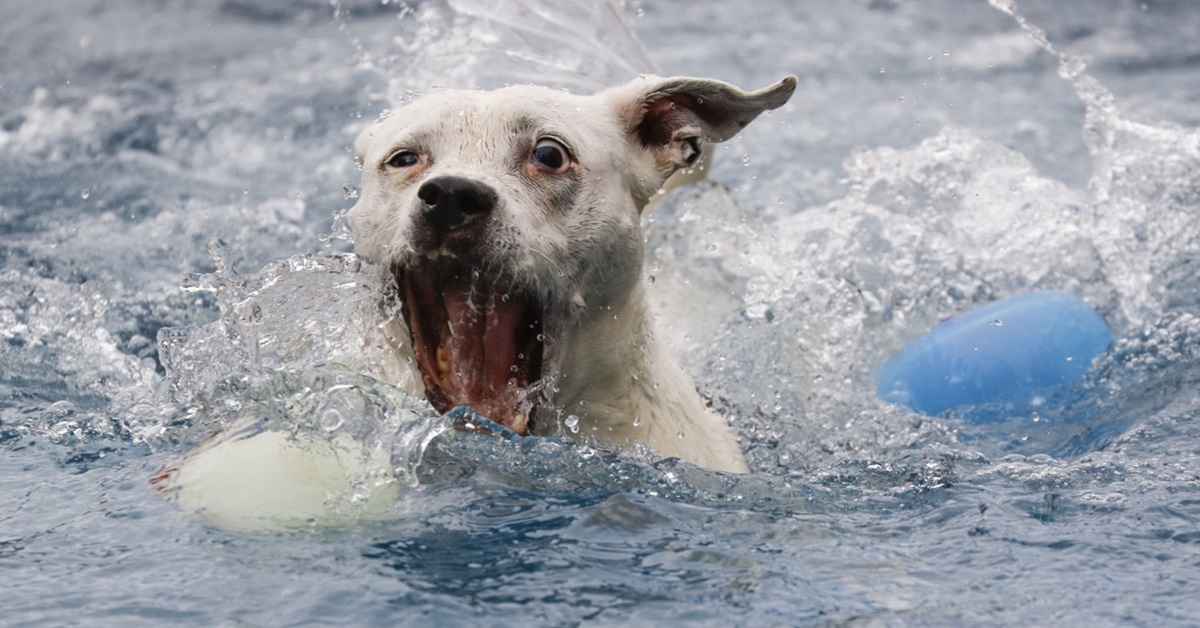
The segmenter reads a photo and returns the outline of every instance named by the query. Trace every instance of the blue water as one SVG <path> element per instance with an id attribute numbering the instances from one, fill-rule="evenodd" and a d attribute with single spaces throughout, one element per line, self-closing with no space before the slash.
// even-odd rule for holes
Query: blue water
<path id="1" fill-rule="evenodd" d="M 1200 279 L 1200 108 L 1200 5 L 1184 1 L 1019 2 L 1018 19 L 982 1 L 697 3 L 678 1 L 568 7 L 448 0 L 417 3 L 233 0 L 216 3 L 48 0 L 0 8 L 0 554 L 0 612 L 6 625 L 425 624 L 947 625 L 992 624 L 1194 625 L 1200 621 Z M 354 315 L 379 278 L 353 256 L 333 215 L 349 207 L 358 178 L 348 149 L 357 131 L 386 106 L 441 86 L 488 87 L 534 79 L 583 92 L 651 70 L 718 77 L 754 89 L 793 72 L 801 79 L 795 99 L 719 149 L 707 183 L 672 191 L 649 223 L 646 280 L 667 325 L 662 333 L 739 436 L 754 473 L 740 478 L 551 439 L 510 440 L 450 433 L 431 442 L 417 471 L 419 481 L 385 522 L 283 533 L 233 534 L 186 516 L 147 488 L 155 469 L 240 412 L 276 413 L 286 400 L 324 401 L 332 363 L 353 360 Z M 1072 405 L 975 426 L 953 412 L 930 419 L 876 399 L 873 370 L 940 320 L 999 298 L 1034 290 L 1063 290 L 1080 296 L 1104 318 L 1117 341 L 1084 378 Z M 396 393 L 380 382 L 364 388 L 367 401 L 391 400 Z"/>

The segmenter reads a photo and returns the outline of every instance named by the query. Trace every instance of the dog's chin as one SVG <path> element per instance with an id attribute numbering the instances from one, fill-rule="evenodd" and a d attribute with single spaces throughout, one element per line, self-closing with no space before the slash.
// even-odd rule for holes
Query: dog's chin
<path id="1" fill-rule="evenodd" d="M 418 366 L 423 379 L 427 398 L 437 411 L 445 413 L 458 406 L 464 406 L 523 435 L 532 432 L 536 409 L 536 384 L 542 375 L 544 341 L 543 328 L 543 308 L 535 296 L 489 275 L 482 266 L 447 255 L 434 255 L 410 264 L 392 266 Z"/>

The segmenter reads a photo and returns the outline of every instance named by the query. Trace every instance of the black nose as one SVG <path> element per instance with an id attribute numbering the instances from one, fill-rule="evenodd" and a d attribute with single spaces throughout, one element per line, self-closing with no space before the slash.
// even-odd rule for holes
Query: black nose
<path id="1" fill-rule="evenodd" d="M 420 217 L 438 236 L 442 236 L 471 223 L 477 219 L 490 213 L 496 205 L 497 195 L 492 188 L 484 184 L 467 178 L 452 176 L 438 176 L 426 182 L 418 189 L 417 196 L 424 204 Z"/>

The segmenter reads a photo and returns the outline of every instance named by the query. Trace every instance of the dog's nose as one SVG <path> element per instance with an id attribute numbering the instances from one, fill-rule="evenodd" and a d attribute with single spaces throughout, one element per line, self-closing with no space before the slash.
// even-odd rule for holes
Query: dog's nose
<path id="1" fill-rule="evenodd" d="M 497 203 L 497 194 L 493 189 L 485 184 L 467 178 L 452 176 L 438 176 L 426 182 L 418 189 L 417 196 L 424 204 L 421 219 L 435 232 L 440 236 L 467 225 L 492 211 Z"/>

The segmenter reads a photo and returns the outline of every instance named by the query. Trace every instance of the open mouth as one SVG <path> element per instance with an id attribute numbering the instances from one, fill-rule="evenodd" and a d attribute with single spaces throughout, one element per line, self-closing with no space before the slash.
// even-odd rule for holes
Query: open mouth
<path id="1" fill-rule="evenodd" d="M 457 406 L 463 406 L 522 435 L 528 434 L 533 427 L 535 395 L 530 386 L 541 378 L 543 343 L 543 318 L 538 300 L 527 293 L 501 285 L 474 266 L 451 256 L 443 255 L 424 259 L 414 265 L 394 268 L 418 365 L 424 381 L 427 398 L 438 412 L 445 413 Z"/>

